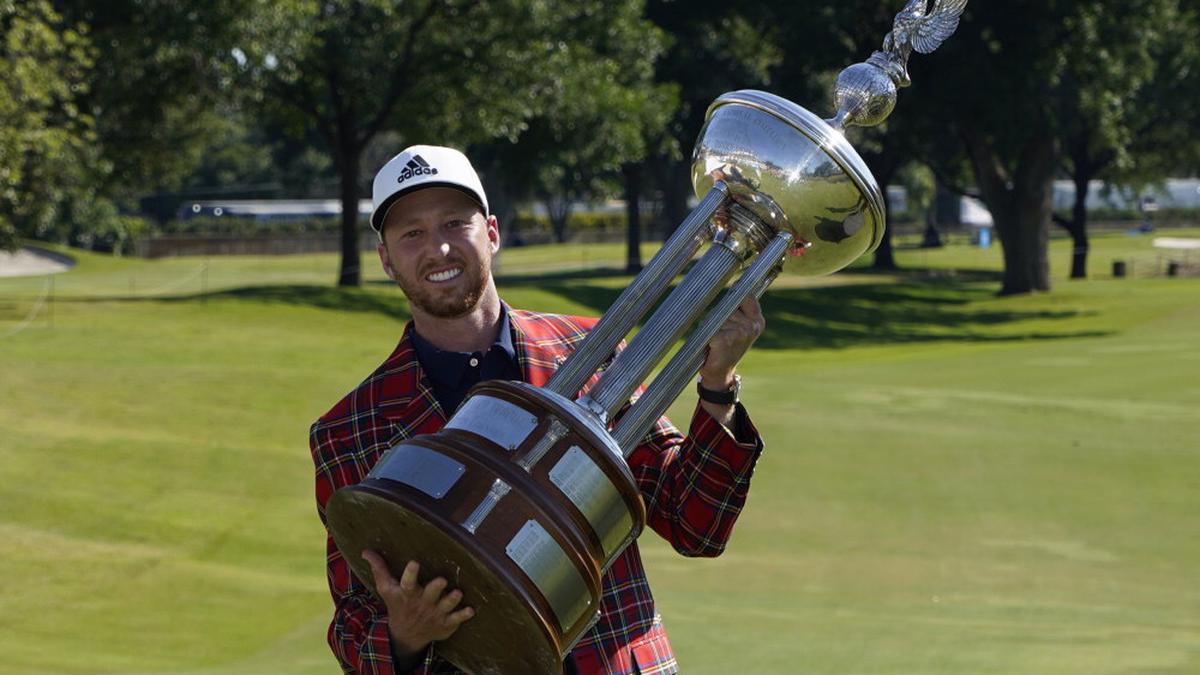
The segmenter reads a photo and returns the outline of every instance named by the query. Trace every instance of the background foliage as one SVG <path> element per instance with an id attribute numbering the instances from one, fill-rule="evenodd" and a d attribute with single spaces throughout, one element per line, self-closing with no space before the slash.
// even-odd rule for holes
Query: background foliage
<path id="1" fill-rule="evenodd" d="M 466 148 L 484 175 L 497 214 L 519 240 L 518 211 L 537 201 L 546 209 L 556 238 L 565 239 L 576 205 L 618 196 L 647 202 L 627 215 L 631 256 L 636 253 L 641 211 L 649 210 L 659 233 L 682 221 L 690 194 L 688 156 L 711 100 L 736 88 L 766 88 L 819 112 L 829 110 L 828 87 L 838 69 L 877 50 L 898 8 L 869 2 L 737 2 L 498 0 L 419 0 L 399 4 L 382 0 L 224 0 L 201 4 L 132 0 L 99 4 L 72 0 L 0 3 L 4 40 L 0 140 L 0 226 L 6 247 L 25 236 L 120 252 L 137 233 L 165 229 L 188 200 L 336 196 L 347 206 L 368 195 L 375 168 L 407 144 L 434 140 Z M 992 212 L 1006 257 L 1002 292 L 1027 292 L 1051 287 L 1046 245 L 1052 220 L 1063 226 L 1074 241 L 1071 277 L 1087 276 L 1087 188 L 1093 179 L 1135 191 L 1200 167 L 1200 106 L 1200 18 L 1195 4 L 1184 0 L 1140 0 L 1123 3 L 1018 1 L 968 4 L 957 34 L 935 53 L 912 58 L 913 88 L 903 91 L 894 117 L 877 129 L 850 132 L 880 183 L 907 182 L 923 164 L 937 177 L 935 191 L 978 195 Z M 353 285 L 361 280 L 356 209 L 344 208 L 338 282 Z M 1046 197 L 1053 178 L 1073 178 L 1080 201 L 1070 213 L 1051 214 Z M 881 269 L 896 265 L 887 238 L 875 261 Z"/>

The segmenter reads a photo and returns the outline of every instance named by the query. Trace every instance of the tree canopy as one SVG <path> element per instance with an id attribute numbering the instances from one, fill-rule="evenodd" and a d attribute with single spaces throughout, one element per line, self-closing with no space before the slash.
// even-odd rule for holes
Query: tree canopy
<path id="1" fill-rule="evenodd" d="M 0 247 L 13 248 L 21 237 L 59 238 L 65 211 L 84 207 L 95 199 L 93 173 L 106 170 L 90 147 L 95 135 L 93 120 L 77 101 L 87 90 L 94 52 L 85 27 L 66 24 L 46 0 L 23 2 L 1 0 L 0 5 Z"/>
<path id="2" fill-rule="evenodd" d="M 201 5 L 164 1 L 0 0 L 0 232 L 9 246 L 19 235 L 85 242 L 127 237 L 126 214 L 148 196 L 231 183 L 313 194 L 334 189 L 343 203 L 341 284 L 358 284 L 362 228 L 357 207 L 379 165 L 406 144 L 429 141 L 467 149 L 483 173 L 498 211 L 508 214 L 514 202 L 535 199 L 563 206 L 623 191 L 630 204 L 646 193 L 659 198 L 669 226 L 683 220 L 690 191 L 687 157 L 710 101 L 729 89 L 764 88 L 825 114 L 832 76 L 878 47 L 900 5 L 812 0 L 797 3 L 646 0 L 571 3 L 564 0 L 328 0 L 219 0 Z M 902 91 L 895 113 L 882 128 L 849 132 L 881 183 L 888 183 L 916 158 L 932 166 L 940 184 L 980 195 L 992 213 L 1005 256 L 1004 293 L 1049 289 L 1048 230 L 1052 179 L 1070 175 L 1081 199 L 1071 217 L 1056 216 L 1076 240 L 1073 276 L 1082 276 L 1086 260 L 1086 187 L 1093 178 L 1136 187 L 1200 166 L 1195 100 L 1200 94 L 1200 12 L 1190 0 L 1133 0 L 1116 6 L 1097 0 L 970 2 L 956 34 L 934 53 L 911 59 L 912 88 Z M 169 197 L 148 203 L 160 220 L 174 213 Z M 560 233 L 567 209 L 557 209 Z M 629 209 L 632 235 L 638 209 Z"/>
<path id="3" fill-rule="evenodd" d="M 1133 137 L 1149 110 L 1134 104 L 1140 92 L 1155 76 L 1159 40 L 1187 26 L 1170 18 L 1183 16 L 1178 0 L 1140 0 L 1116 5 L 1099 1 L 1051 0 L 1041 2 L 969 3 L 957 33 L 931 57 L 911 60 L 913 82 L 937 82 L 901 103 L 913 111 L 904 127 L 891 130 L 918 138 L 924 153 L 944 177 L 955 175 L 963 157 L 967 157 L 979 193 L 991 212 L 1004 251 L 1005 267 L 1001 293 L 1018 293 L 1050 289 L 1047 242 L 1051 211 L 1052 182 L 1063 164 L 1065 146 L 1082 131 L 1093 142 L 1122 155 L 1133 149 Z"/>
<path id="4" fill-rule="evenodd" d="M 618 86 L 629 83 L 622 68 L 641 70 L 635 60 L 653 58 L 655 37 L 640 27 L 640 2 L 585 3 L 513 0 L 474 2 L 431 0 L 400 5 L 380 0 L 341 0 L 329 2 L 262 3 L 256 15 L 259 39 L 247 54 L 244 72 L 257 104 L 270 117 L 300 136 L 315 131 L 330 153 L 339 178 L 343 209 L 340 284 L 355 285 L 360 279 L 358 203 L 364 178 L 376 167 L 362 167 L 363 156 L 384 131 L 390 143 L 407 143 L 430 140 L 462 146 L 498 139 L 516 140 L 545 112 L 553 108 L 556 114 L 540 117 L 546 134 L 571 141 L 554 146 L 560 155 L 540 157 L 549 167 L 586 159 L 602 165 L 622 142 L 628 143 L 626 117 L 644 115 L 647 101 L 660 94 Z M 606 88 L 603 99 L 581 87 L 589 75 Z M 537 175 L 539 179 L 552 177 L 551 167 Z M 584 109 L 587 102 L 605 107 Z"/>

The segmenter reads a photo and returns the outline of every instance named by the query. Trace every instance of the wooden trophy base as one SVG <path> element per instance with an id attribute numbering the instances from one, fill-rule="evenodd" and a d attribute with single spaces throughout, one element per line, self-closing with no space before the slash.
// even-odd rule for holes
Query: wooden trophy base
<path id="1" fill-rule="evenodd" d="M 421 563 L 420 584 L 439 576 L 463 592 L 463 605 L 475 608 L 475 616 L 461 625 L 451 638 L 434 646 L 436 653 L 464 670 L 478 674 L 560 673 L 563 657 L 599 617 L 602 571 L 644 528 L 645 510 L 631 472 L 606 430 L 573 402 L 523 383 L 494 381 L 479 384 L 441 432 L 404 441 L 388 451 L 362 483 L 339 490 L 329 501 L 325 515 L 335 543 L 358 578 L 374 591 L 372 573 L 360 553 L 369 548 L 381 552 L 397 579 L 409 559 Z"/>

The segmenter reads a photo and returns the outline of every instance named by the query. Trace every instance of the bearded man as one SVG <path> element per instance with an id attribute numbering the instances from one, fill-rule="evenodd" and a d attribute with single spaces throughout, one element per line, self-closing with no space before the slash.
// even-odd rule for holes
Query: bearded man
<path id="1" fill-rule="evenodd" d="M 593 327 L 597 319 L 515 310 L 499 298 L 491 266 L 500 246 L 500 232 L 477 174 L 464 154 L 446 147 L 418 145 L 406 149 L 383 166 L 374 179 L 371 226 L 379 235 L 378 254 L 384 270 L 409 299 L 412 317 L 388 359 L 311 427 L 310 444 L 315 465 L 318 512 L 324 523 L 326 502 L 337 489 L 361 482 L 384 452 L 406 438 L 439 431 L 473 384 L 490 379 L 520 380 L 541 387 Z M 737 400 L 736 365 L 765 326 L 756 300 L 744 303 L 712 339 L 698 385 L 699 399 L 686 439 L 664 416 L 628 459 L 647 509 L 648 525 L 684 556 L 717 556 L 724 549 L 745 500 L 762 443 L 743 406 Z M 376 551 L 366 551 L 378 597 L 356 578 L 331 538 L 327 537 L 327 576 L 335 608 L 327 639 L 345 673 L 459 673 L 438 655 L 436 645 L 474 615 L 474 608 L 461 606 L 462 593 L 442 578 L 424 579 L 417 561 L 385 560 Z M 600 620 L 582 638 L 564 662 L 564 672 L 585 675 L 678 672 L 676 661 L 652 597 L 636 542 L 619 555 L 604 576 Z"/>

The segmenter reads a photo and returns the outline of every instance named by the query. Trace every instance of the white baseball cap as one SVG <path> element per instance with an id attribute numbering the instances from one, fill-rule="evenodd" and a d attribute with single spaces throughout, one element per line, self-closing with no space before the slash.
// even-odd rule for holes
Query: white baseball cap
<path id="1" fill-rule="evenodd" d="M 487 199 L 478 175 L 465 155 L 459 151 L 448 147 L 424 145 L 415 145 L 407 148 L 387 162 L 375 176 L 373 184 L 373 209 L 370 219 L 371 228 L 382 236 L 381 229 L 390 208 L 399 199 L 405 195 L 420 189 L 430 187 L 446 187 L 460 190 L 479 203 L 486 217 L 489 213 Z"/>

